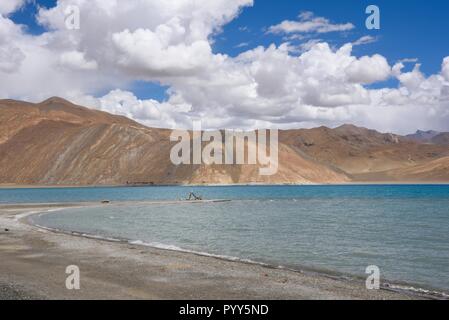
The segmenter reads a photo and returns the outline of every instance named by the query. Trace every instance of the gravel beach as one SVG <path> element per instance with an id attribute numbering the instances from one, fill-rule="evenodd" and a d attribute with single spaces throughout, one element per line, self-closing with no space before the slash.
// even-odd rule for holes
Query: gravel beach
<path id="1" fill-rule="evenodd" d="M 420 297 L 384 290 L 366 290 L 363 281 L 347 280 L 326 275 L 285 270 L 180 252 L 158 249 L 125 243 L 86 238 L 42 229 L 27 223 L 26 215 L 58 207 L 93 204 L 53 204 L 51 205 L 4 205 L 0 206 L 0 300 L 9 299 L 287 299 L 291 300 L 304 299 L 415 299 Z M 80 290 L 67 290 L 66 285 L 66 268 L 71 265 L 79 266 L 80 273 Z"/>

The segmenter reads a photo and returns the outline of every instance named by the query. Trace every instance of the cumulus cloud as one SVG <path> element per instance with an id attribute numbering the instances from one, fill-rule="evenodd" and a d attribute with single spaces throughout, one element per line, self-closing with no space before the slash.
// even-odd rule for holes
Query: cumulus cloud
<path id="1" fill-rule="evenodd" d="M 383 56 L 376 54 L 371 57 L 365 56 L 359 59 L 354 61 L 350 64 L 346 70 L 348 77 L 349 81 L 359 83 L 367 84 L 385 80 L 390 76 L 391 72 L 391 68 L 386 60 Z"/>
<path id="2" fill-rule="evenodd" d="M 392 66 L 382 54 L 358 57 L 353 52 L 353 46 L 371 41 L 369 37 L 334 48 L 321 40 L 310 40 L 296 47 L 287 42 L 278 45 L 260 46 L 243 52 L 235 57 L 212 51 L 212 43 L 225 24 L 237 17 L 242 8 L 252 6 L 252 0 L 187 0 L 165 1 L 148 0 L 118 1 L 90 0 L 59 0 L 55 8 L 39 10 L 38 20 L 49 29 L 46 33 L 36 36 L 30 35 L 5 16 L 0 16 L 0 97 L 38 101 L 57 94 L 75 102 L 134 119 L 149 126 L 173 128 L 190 128 L 192 119 L 202 119 L 204 128 L 290 128 L 323 125 L 333 126 L 348 122 L 387 131 L 404 132 L 413 131 L 418 128 L 449 129 L 448 83 L 449 79 L 449 57 L 443 60 L 441 72 L 428 77 L 421 72 L 418 63 L 411 72 L 404 72 L 404 60 Z M 275 26 L 269 30 L 293 36 L 306 34 L 351 30 L 354 26 L 350 24 L 336 24 L 307 12 L 301 14 L 298 21 Z M 134 81 L 154 81 L 168 87 L 167 99 L 161 102 L 153 99 L 139 99 L 128 89 Z M 64 24 L 65 10 L 68 5 L 79 5 L 81 14 L 81 30 L 68 30 Z M 372 89 L 367 85 L 386 80 L 391 76 L 400 82 L 397 88 Z"/>
<path id="3" fill-rule="evenodd" d="M 371 36 L 367 35 L 369 36 L 363 36 L 357 40 L 352 43 L 354 45 L 352 46 L 364 45 L 376 42 L 378 39 L 375 37 Z"/>
<path id="4" fill-rule="evenodd" d="M 8 42 L 12 42 L 21 36 L 22 36 L 22 27 L 13 23 L 10 19 L 7 18 L 0 15 L 0 44 L 4 44 Z"/>
<path id="5" fill-rule="evenodd" d="M 290 52 L 300 54 L 298 53 L 302 53 L 308 51 L 317 44 L 320 43 L 325 42 L 321 39 L 310 39 L 297 45 L 294 45 L 289 42 L 287 44 Z M 293 40 L 295 39 L 290 39 Z"/>
<path id="6" fill-rule="evenodd" d="M 442 76 L 446 79 L 444 80 L 449 81 L 449 56 L 444 58 L 442 66 Z"/>
<path id="7" fill-rule="evenodd" d="M 298 21 L 284 20 L 280 24 L 269 27 L 269 32 L 274 33 L 310 33 L 314 32 L 319 33 L 325 33 L 341 31 L 346 31 L 354 29 L 355 26 L 351 23 L 337 24 L 332 23 L 329 19 L 322 17 L 315 17 L 312 12 L 302 12 L 298 17 Z"/>
<path id="8" fill-rule="evenodd" d="M 209 38 L 238 14 L 242 7 L 252 5 L 252 0 L 232 0 L 202 1 L 179 0 L 175 1 L 135 0 L 126 2 L 95 0 L 91 1 L 75 0 L 59 0 L 56 7 L 48 9 L 40 8 L 37 21 L 48 28 L 48 32 L 38 36 L 31 36 L 7 18 L 0 16 L 0 46 L 4 47 L 8 42 L 12 43 L 24 53 L 25 57 L 18 72 L 0 80 L 0 94 L 4 97 L 19 97 L 37 101 L 51 95 L 63 95 L 68 98 L 106 90 L 108 88 L 122 88 L 136 80 L 152 80 L 175 76 L 193 76 L 201 70 L 203 64 L 213 63 L 220 56 L 212 54 Z M 79 30 L 68 30 L 65 24 L 66 10 L 69 5 L 77 5 L 81 10 L 81 24 Z M 45 84 L 44 88 L 36 89 L 40 84 Z"/>
<path id="9" fill-rule="evenodd" d="M 61 55 L 60 59 L 60 63 L 62 66 L 77 70 L 77 69 L 86 70 L 93 70 L 97 69 L 98 65 L 97 65 L 96 61 L 87 61 L 85 57 L 84 53 L 77 51 L 69 51 L 71 52 L 66 52 Z"/>
<path id="10" fill-rule="evenodd" d="M 209 43 L 204 40 L 199 40 L 189 44 L 184 43 L 170 44 L 171 31 L 165 29 L 163 33 L 168 32 L 170 35 L 167 39 L 158 33 L 159 31 L 154 32 L 150 30 L 139 29 L 134 32 L 128 30 L 114 34 L 112 40 L 117 51 L 118 63 L 123 67 L 150 73 L 168 76 L 174 76 L 182 74 L 193 74 L 199 71 L 205 65 L 210 63 L 209 59 L 213 58 L 212 51 Z"/>
<path id="11" fill-rule="evenodd" d="M 2 0 L 0 3 L 0 14 L 3 15 L 7 15 L 15 11 L 22 6 L 25 2 L 25 0 Z"/>
<path id="12" fill-rule="evenodd" d="M 17 71 L 20 67 L 22 62 L 25 58 L 25 56 L 21 50 L 19 48 L 15 47 L 7 46 L 5 46 L 0 48 L 0 71 L 2 71 L 6 73 L 11 73 Z"/>

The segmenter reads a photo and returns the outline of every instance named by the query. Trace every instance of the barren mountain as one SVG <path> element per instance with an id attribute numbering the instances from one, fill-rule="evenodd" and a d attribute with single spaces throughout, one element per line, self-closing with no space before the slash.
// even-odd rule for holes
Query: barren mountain
<path id="1" fill-rule="evenodd" d="M 38 104 L 9 100 L 0 100 L 0 184 L 70 185 L 169 184 L 288 183 L 341 183 L 353 181 L 401 180 L 406 181 L 449 181 L 447 166 L 449 153 L 447 146 L 413 141 L 408 138 L 347 125 L 334 129 L 323 127 L 318 128 L 281 131 L 279 146 L 279 170 L 274 176 L 260 176 L 258 165 L 172 165 L 170 158 L 170 151 L 174 144 L 169 141 L 170 130 L 149 128 L 126 118 L 79 106 L 59 98 L 52 98 Z"/>
<path id="2" fill-rule="evenodd" d="M 349 125 L 345 125 L 334 129 L 323 127 L 311 129 L 290 130 L 281 135 L 281 141 L 298 151 L 323 164 L 337 168 L 355 177 L 362 174 L 381 172 L 401 168 L 405 168 L 435 160 L 448 154 L 447 148 L 439 145 L 426 144 L 409 140 L 404 137 L 388 133 L 384 134 L 376 131 Z"/>
<path id="3" fill-rule="evenodd" d="M 440 132 L 432 130 L 426 131 L 418 130 L 416 133 L 408 135 L 405 137 L 413 141 L 420 142 L 431 142 L 432 138 L 433 138 L 441 133 Z"/>
<path id="4" fill-rule="evenodd" d="M 431 143 L 445 146 L 449 146 L 449 133 L 445 132 L 446 133 L 441 133 L 437 135 L 431 139 Z"/>
<path id="5" fill-rule="evenodd" d="M 120 117 L 78 106 L 59 98 L 52 98 L 38 104 L 34 104 L 9 100 L 0 101 L 0 183 L 7 184 L 78 185 L 100 184 L 169 184 L 192 183 L 291 183 L 345 182 L 349 180 L 345 174 L 304 158 L 285 145 L 279 145 L 279 172 L 273 176 L 260 176 L 258 165 L 237 165 L 233 166 L 221 165 L 208 166 L 204 165 L 172 165 L 170 158 L 170 151 L 173 145 L 169 140 L 170 130 L 148 128 L 124 117 Z"/>
<path id="6" fill-rule="evenodd" d="M 411 182 L 409 183 L 426 181 L 429 182 L 449 182 L 449 157 L 444 157 L 432 161 L 419 164 L 382 172 L 363 174 L 359 175 L 358 178 L 365 181 L 392 181 Z"/>
<path id="7" fill-rule="evenodd" d="M 423 131 L 419 130 L 414 134 L 408 135 L 405 137 L 413 141 L 440 145 L 449 145 L 449 133 L 447 132 L 429 131 Z"/>

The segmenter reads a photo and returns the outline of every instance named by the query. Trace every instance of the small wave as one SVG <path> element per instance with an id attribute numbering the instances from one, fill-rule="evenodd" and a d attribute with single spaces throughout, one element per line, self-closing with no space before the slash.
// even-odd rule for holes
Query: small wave
<path id="1" fill-rule="evenodd" d="M 24 218 L 31 217 L 35 215 L 41 216 L 49 213 L 54 212 L 60 211 L 66 209 L 64 208 L 54 208 L 50 209 L 42 210 L 37 210 L 29 211 L 19 214 L 14 215 L 14 220 L 17 221 L 18 221 Z"/>
<path id="2" fill-rule="evenodd" d="M 103 240 L 113 242 L 123 242 L 126 240 L 116 238 L 108 237 L 97 235 L 90 234 L 74 231 L 69 231 L 61 229 L 48 227 L 37 224 L 34 223 L 34 226 L 44 230 L 58 233 L 70 235 L 87 238 L 90 239 L 99 240 Z"/>
<path id="3" fill-rule="evenodd" d="M 132 245 L 136 245 L 171 251 L 193 254 L 201 256 L 210 257 L 228 261 L 240 262 L 283 270 L 297 272 L 305 272 L 301 270 L 280 265 L 274 265 L 252 260 L 233 256 L 214 254 L 206 252 L 187 249 L 174 245 L 160 243 L 158 242 L 145 242 L 141 240 L 129 240 L 109 238 L 108 237 L 79 233 L 79 235 L 87 238 L 119 242 L 126 242 Z M 398 284 L 385 283 L 383 286 L 385 289 L 403 292 L 407 292 L 413 294 L 422 295 L 435 298 L 445 299 L 449 299 L 449 294 L 442 292 Z M 351 276 L 342 274 L 338 274 L 333 278 L 349 281 L 354 281 L 355 278 Z M 324 272 L 317 271 L 311 271 L 311 273 L 329 276 L 332 276 Z"/>
<path id="4" fill-rule="evenodd" d="M 119 242 L 165 250 L 187 253 L 194 254 L 200 256 L 210 257 L 225 260 L 245 263 L 263 266 L 271 268 L 279 269 L 297 272 L 310 272 L 323 275 L 330 276 L 343 280 L 351 280 L 358 279 L 358 277 L 346 276 L 338 272 L 330 273 L 316 269 L 299 269 L 295 267 L 289 267 L 281 265 L 275 265 L 243 258 L 232 256 L 216 254 L 188 249 L 173 245 L 156 242 L 146 242 L 141 240 L 121 239 L 85 233 L 81 232 L 64 230 L 42 226 L 32 221 L 32 224 L 42 229 L 55 232 L 98 240 L 103 240 L 113 242 Z M 408 293 L 415 295 L 427 296 L 436 299 L 449 299 L 449 294 L 444 292 L 412 286 L 413 285 L 394 284 L 387 282 L 382 287 L 383 289 Z M 15 216 L 18 218 L 31 215 L 44 215 L 51 212 L 66 210 L 68 208 L 58 208 L 56 209 L 50 209 L 43 211 L 32 211 L 25 214 Z"/>
<path id="5" fill-rule="evenodd" d="M 425 289 L 421 288 L 417 288 L 412 286 L 401 285 L 393 284 L 389 284 L 385 287 L 387 288 L 395 290 L 410 292 L 422 295 L 430 296 L 438 298 L 447 299 L 449 299 L 449 294 L 443 292 Z"/>
<path id="6" fill-rule="evenodd" d="M 154 242 L 148 243 L 144 242 L 140 240 L 130 240 L 129 243 L 134 245 L 138 245 L 150 247 L 158 249 L 188 253 L 199 255 L 201 256 L 212 257 L 224 260 L 242 262 L 251 264 L 255 264 L 263 266 L 269 266 L 268 264 L 248 259 L 245 259 L 237 257 L 224 255 L 215 254 L 199 251 L 192 250 L 179 247 L 175 245 L 171 245 Z"/>

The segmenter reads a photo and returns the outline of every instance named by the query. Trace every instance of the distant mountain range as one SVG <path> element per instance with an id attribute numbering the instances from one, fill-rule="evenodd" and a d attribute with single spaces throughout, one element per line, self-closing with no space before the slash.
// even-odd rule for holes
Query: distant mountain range
<path id="1" fill-rule="evenodd" d="M 279 131 L 279 172 L 272 176 L 260 176 L 257 165 L 173 165 L 170 160 L 170 151 L 174 144 L 169 140 L 171 130 L 150 128 L 129 119 L 76 105 L 60 98 L 51 98 L 41 103 L 35 104 L 12 100 L 0 100 L 0 184 L 35 185 L 142 185 L 165 184 L 239 184 L 252 183 L 285 184 L 370 182 L 388 181 L 395 182 L 449 182 L 449 134 L 432 131 L 419 131 L 414 135 L 403 136 L 347 125 L 333 129 L 325 127 Z"/>
<path id="2" fill-rule="evenodd" d="M 440 132 L 431 130 L 429 131 L 423 131 L 419 130 L 414 134 L 412 134 L 405 136 L 409 139 L 413 141 L 426 143 L 430 143 L 444 145 L 449 145 L 449 133 L 447 132 Z"/>

